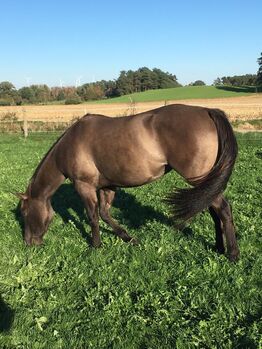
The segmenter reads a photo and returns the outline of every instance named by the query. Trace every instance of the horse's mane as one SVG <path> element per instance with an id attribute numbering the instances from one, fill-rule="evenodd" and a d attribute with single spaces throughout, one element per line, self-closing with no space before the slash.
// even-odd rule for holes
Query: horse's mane
<path id="1" fill-rule="evenodd" d="M 54 148 L 56 145 L 61 139 L 65 134 L 67 132 L 65 131 L 54 143 L 44 156 L 36 168 L 31 178 L 31 181 L 33 181 L 37 175 L 42 165 L 48 156 Z"/>
<path id="2" fill-rule="evenodd" d="M 51 147 L 44 156 L 36 168 L 30 180 L 30 185 L 32 184 L 38 173 L 40 169 L 50 153 L 52 152 L 55 147 L 58 143 L 71 128 L 72 126 L 76 124 L 79 120 L 76 121 L 76 122 L 72 124 L 69 128 L 65 130 L 59 138 L 55 141 Z"/>

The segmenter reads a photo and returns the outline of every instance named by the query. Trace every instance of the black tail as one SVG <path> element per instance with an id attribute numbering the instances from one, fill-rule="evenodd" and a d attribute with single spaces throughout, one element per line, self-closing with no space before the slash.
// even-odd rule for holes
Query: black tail
<path id="1" fill-rule="evenodd" d="M 194 187 L 185 189 L 179 189 L 167 197 L 167 201 L 172 207 L 172 211 L 176 226 L 181 227 L 185 222 L 198 213 L 208 208 L 217 196 L 225 190 L 228 181 L 232 172 L 238 151 L 237 143 L 231 126 L 224 112 L 218 109 L 207 109 L 209 115 L 215 124 L 217 129 L 218 139 L 219 144 L 218 149 L 218 154 L 216 162 L 211 171 L 205 176 L 192 181 Z"/>

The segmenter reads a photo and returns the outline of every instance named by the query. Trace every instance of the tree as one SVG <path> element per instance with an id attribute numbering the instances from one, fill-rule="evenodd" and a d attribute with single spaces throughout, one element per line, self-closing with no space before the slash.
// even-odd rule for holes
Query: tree
<path id="1" fill-rule="evenodd" d="M 66 99 L 65 98 L 65 96 L 63 90 L 60 90 L 57 95 L 57 98 L 55 98 L 59 101 Z"/>
<path id="2" fill-rule="evenodd" d="M 177 82 L 177 78 L 176 75 L 171 74 L 167 72 L 163 72 L 161 69 L 155 68 L 153 70 L 154 75 L 155 74 L 157 80 L 157 84 L 156 89 L 169 88 L 177 87 L 182 86 Z"/>
<path id="3" fill-rule="evenodd" d="M 218 86 L 222 84 L 222 82 L 220 78 L 218 76 L 218 78 L 214 80 L 213 84 L 214 86 Z"/>
<path id="4" fill-rule="evenodd" d="M 197 80 L 190 85 L 195 86 L 202 86 L 206 85 L 204 81 L 201 80 Z"/>
<path id="5" fill-rule="evenodd" d="M 220 81 L 222 84 L 223 85 L 240 87 L 239 86 L 256 86 L 257 76 L 256 74 L 246 74 L 244 75 L 239 75 L 229 76 L 225 77 L 225 76 L 220 79 Z M 219 79 L 218 77 L 217 81 Z"/>
<path id="6" fill-rule="evenodd" d="M 116 89 L 113 90 L 115 97 L 118 93 L 118 95 L 130 94 L 129 93 L 145 91 L 150 89 L 154 89 L 169 88 L 181 86 L 177 81 L 176 76 L 167 72 L 164 72 L 156 67 L 152 70 L 146 67 L 142 67 L 135 71 L 130 70 L 128 71 L 121 71 L 120 75 L 116 81 Z"/>
<path id="7" fill-rule="evenodd" d="M 35 91 L 30 87 L 22 87 L 18 92 L 21 97 L 25 102 L 34 103 L 35 101 Z"/>
<path id="8" fill-rule="evenodd" d="M 128 94 L 133 92 L 133 72 L 130 70 L 126 72 L 124 70 L 120 72 L 120 75 L 116 82 L 116 87 L 119 94 L 119 95 L 123 95 Z"/>
<path id="9" fill-rule="evenodd" d="M 50 88 L 50 100 L 52 101 L 56 100 L 60 101 L 65 99 L 65 98 L 62 88 L 57 86 L 55 86 Z"/>
<path id="10" fill-rule="evenodd" d="M 140 68 L 139 70 L 141 78 L 141 91 L 145 91 L 151 89 L 155 88 L 154 87 L 152 76 L 152 74 L 151 70 L 146 67 L 142 67 L 144 68 Z"/>
<path id="11" fill-rule="evenodd" d="M 262 53 L 261 51 L 261 56 L 259 57 L 257 61 L 259 65 L 259 67 L 257 75 L 257 82 L 256 80 L 257 85 L 262 85 Z"/>
<path id="12" fill-rule="evenodd" d="M 17 91 L 12 83 L 8 81 L 4 81 L 0 83 L 0 91 L 1 105 L 8 105 L 17 104 L 19 97 Z"/>
<path id="13" fill-rule="evenodd" d="M 116 81 L 108 80 L 110 81 L 108 81 L 103 80 L 99 83 L 102 84 L 105 96 L 105 97 L 109 98 L 117 96 L 119 96 L 119 95 L 117 91 Z"/>
<path id="14" fill-rule="evenodd" d="M 36 101 L 36 102 L 41 103 L 47 103 L 50 99 L 50 90 L 48 86 L 44 84 L 42 85 L 31 85 L 30 87 L 34 92 L 35 97 Z"/>
<path id="15" fill-rule="evenodd" d="M 0 83 L 0 96 L 5 95 L 12 95 L 12 94 L 15 90 L 15 89 L 14 85 L 10 82 L 6 81 L 4 81 Z"/>
<path id="16" fill-rule="evenodd" d="M 140 92 L 141 90 L 141 75 L 139 71 L 135 71 L 133 75 L 133 92 Z"/>

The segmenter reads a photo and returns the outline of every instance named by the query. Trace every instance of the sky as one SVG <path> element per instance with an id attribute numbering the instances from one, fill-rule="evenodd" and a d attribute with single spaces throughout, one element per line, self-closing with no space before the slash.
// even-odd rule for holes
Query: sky
<path id="1" fill-rule="evenodd" d="M 33 1 L 29 0 L 0 0 L 0 81 L 11 81 L 17 88 L 28 85 L 45 83 L 50 86 L 59 86 L 78 85 L 103 79 L 117 79 L 121 70 L 134 70 L 144 66 L 151 68 L 156 67 L 176 75 L 180 83 L 185 84 L 200 79 L 211 85 L 217 77 L 256 73 L 258 69 L 257 59 L 262 51 L 262 0 L 222 0 L 216 1 L 208 0 L 139 0 L 128 1 L 85 0 L 64 1 L 58 0 Z"/>

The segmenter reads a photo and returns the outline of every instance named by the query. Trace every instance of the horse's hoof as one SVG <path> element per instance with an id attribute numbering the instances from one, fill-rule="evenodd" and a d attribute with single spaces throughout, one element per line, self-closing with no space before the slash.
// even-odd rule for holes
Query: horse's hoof
<path id="1" fill-rule="evenodd" d="M 39 237 L 33 237 L 32 240 L 32 245 L 34 245 L 39 246 L 43 244 L 43 239 Z"/>
<path id="2" fill-rule="evenodd" d="M 130 244 L 135 245 L 139 245 L 139 241 L 135 238 L 131 238 L 131 240 L 129 242 Z"/>
<path id="3" fill-rule="evenodd" d="M 26 240 L 25 238 L 24 242 L 27 247 L 28 247 L 32 246 L 31 239 L 30 240 Z"/>
<path id="4" fill-rule="evenodd" d="M 43 244 L 43 239 L 39 237 L 32 237 L 30 238 L 28 240 L 28 238 L 24 240 L 27 246 L 39 246 Z"/>
<path id="5" fill-rule="evenodd" d="M 225 254 L 225 248 L 220 246 L 216 246 L 215 249 L 215 251 L 219 254 L 223 254 L 221 255 Z"/>
<path id="6" fill-rule="evenodd" d="M 238 250 L 237 252 L 236 252 L 229 254 L 228 258 L 230 262 L 237 262 L 239 260 L 240 254 Z"/>
<path id="7" fill-rule="evenodd" d="M 92 247 L 97 248 L 103 247 L 102 246 L 102 242 L 100 241 L 98 242 L 92 242 Z"/>

